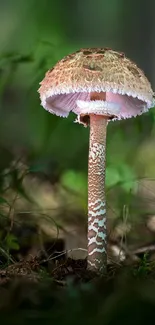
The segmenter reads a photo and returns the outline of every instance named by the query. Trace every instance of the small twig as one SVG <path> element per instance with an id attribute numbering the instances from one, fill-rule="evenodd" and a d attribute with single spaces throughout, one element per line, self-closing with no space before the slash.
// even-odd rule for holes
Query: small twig
<path id="1" fill-rule="evenodd" d="M 137 255 L 135 254 L 145 253 L 149 251 L 155 251 L 155 245 L 149 245 L 151 246 L 147 246 L 139 248 L 133 251 L 132 254 L 134 254 Z"/>
<path id="2" fill-rule="evenodd" d="M 48 259 L 42 261 L 45 262 L 50 261 L 58 258 L 59 257 L 60 257 L 68 253 L 75 251 L 80 251 L 78 250 L 87 252 L 87 249 L 81 248 L 73 248 L 75 249 L 65 250 L 61 252 L 57 251 L 54 253 L 60 253 L 56 256 L 52 257 L 52 255 L 50 255 Z"/>

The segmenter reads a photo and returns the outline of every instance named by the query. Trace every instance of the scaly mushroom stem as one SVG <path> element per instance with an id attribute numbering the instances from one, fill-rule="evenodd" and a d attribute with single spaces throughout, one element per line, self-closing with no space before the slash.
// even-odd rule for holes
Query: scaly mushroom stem
<path id="1" fill-rule="evenodd" d="M 103 272 L 106 268 L 107 260 L 106 221 L 106 209 L 105 186 L 105 165 L 106 161 L 105 157 L 106 153 L 106 130 L 108 121 L 108 117 L 99 115 L 90 114 L 90 135 L 89 152 L 88 175 L 88 268 L 97 272 Z"/>

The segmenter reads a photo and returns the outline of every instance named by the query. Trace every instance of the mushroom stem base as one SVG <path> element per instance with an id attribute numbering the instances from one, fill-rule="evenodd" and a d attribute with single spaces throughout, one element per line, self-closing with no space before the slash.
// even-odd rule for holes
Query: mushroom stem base
<path id="1" fill-rule="evenodd" d="M 96 272 L 100 273 L 106 271 L 107 259 L 107 247 L 106 214 L 105 184 L 105 183 L 106 143 L 106 132 L 108 120 L 108 117 L 90 114 L 90 135 L 89 152 L 88 175 L 88 268 Z"/>

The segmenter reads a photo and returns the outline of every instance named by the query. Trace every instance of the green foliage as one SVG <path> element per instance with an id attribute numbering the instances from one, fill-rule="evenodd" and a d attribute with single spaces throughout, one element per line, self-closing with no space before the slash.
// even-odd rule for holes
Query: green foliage
<path id="1" fill-rule="evenodd" d="M 108 165 L 106 169 L 106 182 L 107 188 L 110 188 L 118 184 L 119 184 L 122 189 L 126 192 L 129 192 L 134 188 L 135 191 L 136 176 L 134 170 L 128 165 L 124 163 L 121 164 L 117 165 Z"/>
<path id="2" fill-rule="evenodd" d="M 5 238 L 4 243 L 3 241 L 4 249 L 5 249 L 9 252 L 11 249 L 15 250 L 19 250 L 20 246 L 19 245 L 18 240 L 16 236 L 10 233 L 8 233 Z"/>
<path id="3" fill-rule="evenodd" d="M 106 184 L 108 188 L 109 188 L 116 185 L 120 182 L 120 175 L 119 171 L 116 167 L 112 166 L 108 165 L 110 166 L 107 166 L 106 171 Z"/>
<path id="4" fill-rule="evenodd" d="M 133 267 L 133 271 L 134 277 L 135 275 L 138 279 L 143 278 L 147 278 L 151 273 L 154 270 L 155 266 L 155 261 L 150 262 L 149 260 L 149 256 L 148 252 L 146 252 L 143 257 L 140 261 L 140 264 L 134 268 Z"/>
<path id="5" fill-rule="evenodd" d="M 62 174 L 61 180 L 61 184 L 70 190 L 77 193 L 78 194 L 85 196 L 86 196 L 87 190 L 87 179 L 86 174 L 85 174 L 81 172 L 77 172 L 73 170 L 68 170 Z"/>

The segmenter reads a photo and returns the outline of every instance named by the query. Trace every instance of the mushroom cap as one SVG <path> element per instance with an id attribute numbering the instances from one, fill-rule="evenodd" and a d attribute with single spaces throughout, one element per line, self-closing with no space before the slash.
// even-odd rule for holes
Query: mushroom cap
<path id="1" fill-rule="evenodd" d="M 61 60 L 50 70 L 46 74 L 40 85 L 39 91 L 42 105 L 46 110 L 52 113 L 66 118 L 71 111 L 78 115 L 84 114 L 84 115 L 92 113 L 105 115 L 105 107 L 107 114 L 114 115 L 116 119 L 128 118 L 139 115 L 146 111 L 154 105 L 154 94 L 151 85 L 141 69 L 139 69 L 135 63 L 130 60 L 122 53 L 105 48 L 90 48 L 86 49 L 82 49 L 65 57 Z M 94 101 L 93 104 L 89 95 L 93 92 L 106 92 L 106 102 L 102 101 Z"/>

